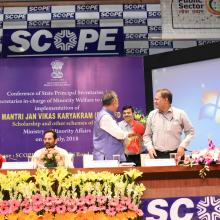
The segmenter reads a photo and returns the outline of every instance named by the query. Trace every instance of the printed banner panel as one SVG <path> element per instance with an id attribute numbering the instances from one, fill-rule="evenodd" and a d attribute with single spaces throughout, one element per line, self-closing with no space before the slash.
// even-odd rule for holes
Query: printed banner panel
<path id="1" fill-rule="evenodd" d="M 119 111 L 121 111 L 122 106 L 126 104 L 132 105 L 139 109 L 145 110 L 145 97 L 144 82 L 143 59 L 135 57 L 131 58 L 125 57 L 104 57 L 100 58 L 63 58 L 59 59 L 51 58 L 22 58 L 0 59 L 0 80 L 5 83 L 1 85 L 0 102 L 0 153 L 5 154 L 8 161 L 20 161 L 24 160 L 36 150 L 43 147 L 42 135 L 45 130 L 50 129 L 54 129 L 58 134 L 58 145 L 63 148 L 79 157 L 85 153 L 92 152 L 93 145 L 92 140 L 93 123 L 96 116 L 102 107 L 101 100 L 103 93 L 107 90 L 114 90 L 118 93 L 120 104 Z M 76 162 L 76 166 L 83 165 Z"/>

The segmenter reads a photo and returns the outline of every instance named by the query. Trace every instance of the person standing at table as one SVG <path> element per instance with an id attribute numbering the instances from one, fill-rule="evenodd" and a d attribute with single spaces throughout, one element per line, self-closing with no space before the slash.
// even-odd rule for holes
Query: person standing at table
<path id="1" fill-rule="evenodd" d="M 186 148 L 194 137 L 194 129 L 187 115 L 183 110 L 173 107 L 172 106 L 172 94 L 167 88 L 157 90 L 154 100 L 155 106 L 156 109 L 150 112 L 149 116 L 148 116 L 146 129 L 143 138 L 144 144 L 147 148 L 151 158 L 170 158 L 170 153 L 177 153 L 176 157 L 179 161 L 179 159 L 184 156 Z M 180 139 L 183 131 L 185 135 L 183 140 Z"/>
<path id="2" fill-rule="evenodd" d="M 119 126 L 121 127 L 123 131 L 129 132 L 133 132 L 133 127 L 135 122 L 134 115 L 134 108 L 131 106 L 127 105 L 122 107 L 122 116 L 124 120 L 123 119 L 120 123 L 119 121 Z M 136 166 L 141 166 L 140 153 L 142 153 L 147 150 L 146 149 L 143 145 L 142 140 L 142 138 L 138 137 L 140 145 L 142 145 L 138 147 L 140 148 L 138 153 L 130 151 L 129 151 L 128 147 L 127 147 L 129 143 L 129 138 L 126 138 L 124 142 L 125 154 L 127 162 L 132 162 L 136 164 Z"/>
<path id="3" fill-rule="evenodd" d="M 117 111 L 119 104 L 118 98 L 117 94 L 113 91 L 108 91 L 103 95 L 102 100 L 102 104 L 103 106 L 101 110 L 98 114 L 96 118 L 94 123 L 93 136 L 93 154 L 94 160 L 111 160 L 113 159 L 113 155 L 120 155 L 120 161 L 125 161 L 126 159 L 124 154 L 123 141 L 128 135 L 128 132 L 123 131 L 119 126 L 116 120 L 115 115 Z"/>

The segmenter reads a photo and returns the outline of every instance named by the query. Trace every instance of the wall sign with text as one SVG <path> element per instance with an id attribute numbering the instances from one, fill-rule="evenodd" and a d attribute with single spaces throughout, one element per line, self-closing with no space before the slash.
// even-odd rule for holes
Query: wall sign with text
<path id="1" fill-rule="evenodd" d="M 163 220 L 216 220 L 220 219 L 220 196 L 201 196 L 199 197 L 192 197 L 174 198 L 170 198 L 148 199 L 143 199 L 141 207 L 144 213 L 144 220 L 154 220 L 158 219 Z"/>
<path id="2" fill-rule="evenodd" d="M 54 129 L 58 134 L 58 145 L 74 155 L 81 160 L 83 154 L 92 152 L 93 148 L 92 136 L 94 119 L 102 107 L 101 100 L 103 93 L 107 90 L 115 90 L 118 94 L 120 101 L 120 106 L 118 110 L 120 112 L 123 105 L 130 104 L 144 111 L 145 107 L 144 83 L 143 62 L 141 57 L 70 57 L 56 57 L 38 58 L 27 57 L 21 58 L 0 59 L 0 81 L 5 83 L 1 85 L 0 102 L 0 142 L 0 153 L 5 155 L 8 161 L 26 161 L 28 156 L 32 155 L 35 151 L 43 146 L 42 136 L 44 131 L 50 129 Z M 49 42 L 42 44 L 35 41 L 31 43 L 21 37 L 20 43 L 26 46 L 28 52 L 39 47 L 44 47 Z M 15 48 L 19 47 L 19 43 L 15 43 L 12 47 Z M 75 161 L 75 166 L 81 166 L 83 165 Z"/>
<path id="3" fill-rule="evenodd" d="M 162 25 L 162 37 L 165 39 L 219 39 L 220 33 L 220 22 L 219 18 L 220 14 L 220 1 L 218 0 L 161 0 Z"/>
<path id="4" fill-rule="evenodd" d="M 54 55 L 69 55 L 71 56 L 80 55 L 84 56 L 89 55 L 123 55 L 123 48 L 122 29 L 121 27 L 113 28 L 92 28 L 82 28 L 60 29 L 41 29 L 19 30 L 5 30 L 4 33 L 5 38 L 4 39 L 3 50 L 7 55 L 8 57 L 13 56 L 25 56 L 33 54 L 37 56 Z"/>

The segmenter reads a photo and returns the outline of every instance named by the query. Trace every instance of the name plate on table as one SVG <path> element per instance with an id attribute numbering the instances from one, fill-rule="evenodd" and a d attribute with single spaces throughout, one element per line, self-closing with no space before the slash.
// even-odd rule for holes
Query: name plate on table
<path id="1" fill-rule="evenodd" d="M 124 163 L 120 163 L 119 166 L 120 167 L 132 167 L 136 165 L 135 163 L 131 162 L 122 162 Z"/>
<path id="2" fill-rule="evenodd" d="M 176 162 L 174 158 L 169 159 L 169 158 L 167 159 L 145 159 L 143 165 L 141 166 L 150 166 L 148 167 L 153 166 L 176 166 Z"/>
<path id="3" fill-rule="evenodd" d="M 95 168 L 110 167 L 118 167 L 119 165 L 118 161 L 116 160 L 91 160 L 93 161 L 88 161 L 85 165 L 84 163 L 84 168 Z"/>
<path id="4" fill-rule="evenodd" d="M 3 162 L 2 167 L 2 169 L 14 169 L 12 170 L 17 169 L 33 169 L 34 167 L 34 166 L 33 162 Z"/>

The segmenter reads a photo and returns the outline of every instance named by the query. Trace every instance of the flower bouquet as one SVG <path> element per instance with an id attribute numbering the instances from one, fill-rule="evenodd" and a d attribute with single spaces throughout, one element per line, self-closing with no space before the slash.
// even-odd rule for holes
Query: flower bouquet
<path id="1" fill-rule="evenodd" d="M 199 165 L 203 165 L 203 167 L 200 171 L 199 174 L 201 178 L 205 178 L 206 175 L 209 170 L 209 166 L 216 163 L 220 162 L 220 149 L 217 149 L 211 139 L 209 139 L 208 142 L 208 148 L 206 149 L 194 151 L 192 153 L 190 156 L 186 156 L 184 161 L 184 165 L 188 166 Z"/>
<path id="2" fill-rule="evenodd" d="M 6 161 L 5 157 L 4 156 L 0 154 L 0 169 L 2 167 L 2 163 Z"/>
<path id="3" fill-rule="evenodd" d="M 136 154 L 140 154 L 141 150 L 141 138 L 145 131 L 145 126 L 139 122 L 134 120 L 132 125 L 133 131 L 135 135 L 129 138 L 128 139 L 127 149 L 128 151 L 133 153 Z"/>
<path id="4" fill-rule="evenodd" d="M 146 126 L 147 121 L 147 117 L 141 110 L 135 109 L 134 114 L 134 118 L 137 122 L 138 121 L 145 126 Z"/>
<path id="5" fill-rule="evenodd" d="M 38 159 L 37 163 L 44 166 L 45 167 L 50 168 L 59 166 L 63 166 L 64 164 L 64 159 L 65 159 L 63 155 L 60 154 L 57 150 L 53 148 L 50 148 L 46 149 L 45 147 L 45 151 L 44 149 Z"/>
<path id="6" fill-rule="evenodd" d="M 134 154 L 140 154 L 141 152 L 141 147 L 142 137 L 145 131 L 145 127 L 147 119 L 147 117 L 139 110 L 135 110 L 134 115 L 134 120 L 132 125 L 133 131 L 133 132 L 135 135 L 129 138 L 128 139 L 126 146 L 126 151 L 124 152 L 130 152 Z"/>

